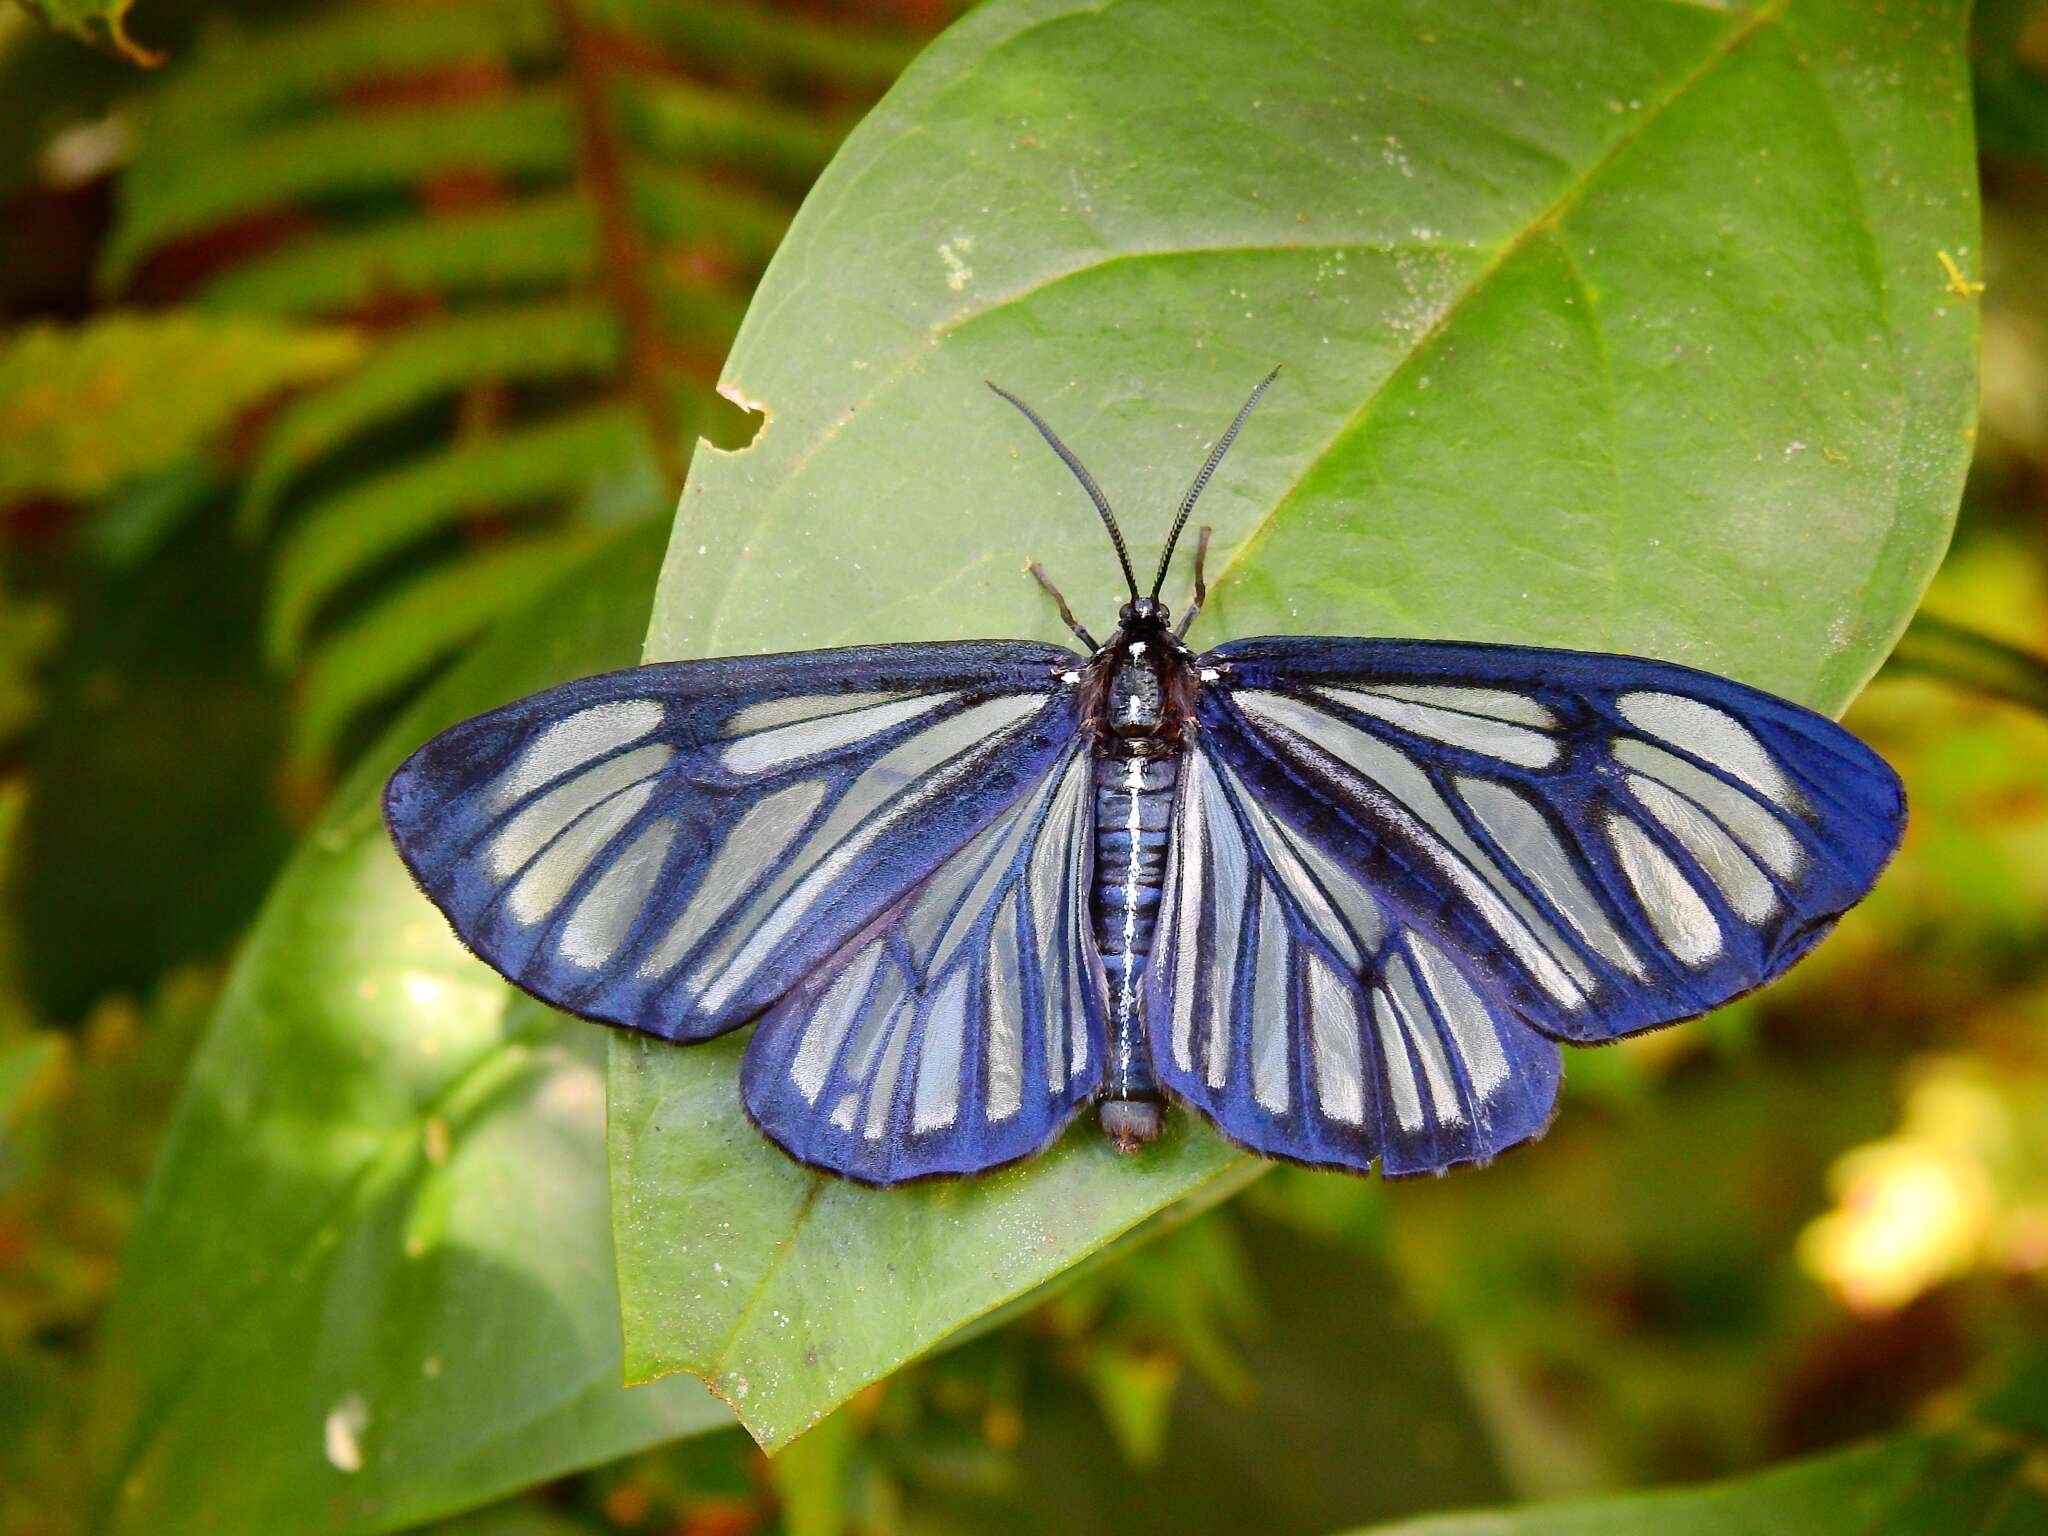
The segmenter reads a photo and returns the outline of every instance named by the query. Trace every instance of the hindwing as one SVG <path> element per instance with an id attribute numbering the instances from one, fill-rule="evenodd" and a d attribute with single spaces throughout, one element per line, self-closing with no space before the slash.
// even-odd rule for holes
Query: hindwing
<path id="1" fill-rule="evenodd" d="M 1042 780 L 779 1001 L 764 1018 L 748 1046 L 743 1073 L 745 1105 L 761 1129 L 800 1161 L 872 1183 L 973 1172 L 1026 1156 L 1044 1146 L 1092 1095 L 1103 1077 L 1105 985 L 1086 921 L 1094 810 L 1088 752 L 1078 737 Z"/>
<path id="2" fill-rule="evenodd" d="M 1159 929 L 1146 979 L 1146 1014 L 1155 1073 L 1175 1098 L 1204 1114 L 1232 1139 L 1263 1154 L 1316 1165 L 1409 1174 L 1480 1161 L 1541 1133 L 1553 1112 L 1559 1073 L 1557 1045 L 1472 985 L 1442 944 L 1399 916 L 1340 848 L 1320 847 L 1299 823 L 1263 803 L 1258 789 L 1199 737 L 1179 783 Z"/>

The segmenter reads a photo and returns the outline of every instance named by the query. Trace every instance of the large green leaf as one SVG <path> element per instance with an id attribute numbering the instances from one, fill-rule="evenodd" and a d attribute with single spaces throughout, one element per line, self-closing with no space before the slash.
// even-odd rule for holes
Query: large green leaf
<path id="1" fill-rule="evenodd" d="M 1356 1536 L 1678 1536 L 2022 1536 L 2048 1528 L 2048 1493 L 2038 1477 L 2048 1399 L 2048 1378 L 2035 1358 L 2001 1393 L 1980 1405 L 1981 1420 L 1942 1434 L 1906 1435 L 1706 1486 L 1540 1505 L 1520 1510 L 1434 1517 L 1373 1528 Z"/>
<path id="2" fill-rule="evenodd" d="M 1274 361 L 1290 366 L 1203 507 L 1218 530 L 1209 636 L 1278 631 L 1433 634 L 1630 649 L 1704 664 L 1825 707 L 1840 707 L 1884 655 L 1940 556 L 1955 508 L 1973 411 L 1974 306 L 1947 288 L 1940 253 L 1971 269 L 1977 236 L 1960 0 L 1786 0 L 1718 6 L 1590 0 L 1353 4 L 1345 0 L 1019 0 L 977 9 L 918 61 L 822 177 L 762 285 L 726 370 L 726 392 L 767 414 L 750 450 L 695 460 L 650 631 L 652 657 L 971 635 L 1060 635 L 1020 566 L 1042 557 L 1089 620 L 1106 624 L 1119 594 L 1099 528 L 1059 465 L 980 381 L 993 376 L 1038 404 L 1095 466 L 1146 545 L 1229 412 Z M 1216 1138 L 1188 1124 L 1140 1159 L 1118 1163 L 1086 1135 L 1023 1168 L 964 1184 L 880 1194 L 812 1178 L 761 1142 L 735 1103 L 736 1043 L 685 1051 L 619 1039 L 610 1057 L 612 1188 L 630 1374 L 703 1373 L 765 1444 L 779 1446 L 851 1392 L 1237 1163 Z"/>
<path id="3" fill-rule="evenodd" d="M 1963 1536 L 2021 1536 L 2048 1519 L 2048 1502 L 2020 1482 L 2020 1456 L 1993 1451 L 1970 1454 L 1957 1445 L 1933 1440 L 1910 1440 L 1839 1454 L 1714 1487 L 1563 1504 L 1547 1508 L 1433 1518 L 1373 1528 L 1369 1536 L 1634 1536 L 1653 1531 L 1660 1536 Z"/>
<path id="4" fill-rule="evenodd" d="M 437 727 L 555 680 L 632 661 L 657 548 L 642 531 L 615 542 L 406 716 L 339 794 L 282 879 L 244 950 L 195 1065 L 130 1243 L 100 1352 L 106 1363 L 95 1420 L 105 1501 L 96 1524 L 105 1531 L 382 1530 L 482 1501 L 535 1479 L 730 1420 L 694 1381 L 623 1391 L 600 1146 L 602 1087 L 597 1033 L 520 998 L 467 954 L 404 874 L 379 822 L 376 792 L 395 761 Z"/>

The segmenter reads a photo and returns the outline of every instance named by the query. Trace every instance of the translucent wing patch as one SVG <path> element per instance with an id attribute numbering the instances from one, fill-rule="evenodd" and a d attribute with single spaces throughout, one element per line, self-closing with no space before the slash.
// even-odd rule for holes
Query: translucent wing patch
<path id="1" fill-rule="evenodd" d="M 1558 1046 L 1477 988 L 1441 946 L 1398 916 L 1347 861 L 1344 850 L 1321 847 L 1305 826 L 1263 804 L 1258 791 L 1198 737 L 1181 776 L 1158 937 L 1145 985 L 1154 1071 L 1168 1091 L 1252 1151 L 1314 1165 L 1410 1174 L 1481 1162 L 1541 1133 L 1553 1112 L 1559 1078 Z"/>
<path id="2" fill-rule="evenodd" d="M 407 866 L 472 949 L 521 986 L 563 1009 L 681 1042 L 709 1038 L 754 1017 L 1013 805 L 1071 747 L 1077 728 L 1071 694 L 1052 675 L 1076 659 L 1063 649 L 1018 642 L 899 646 L 647 666 L 572 682 L 456 726 L 427 743 L 394 774 L 385 793 L 385 817 Z"/>
<path id="3" fill-rule="evenodd" d="M 759 1025 L 746 1052 L 742 1087 L 749 1112 L 766 1134 L 802 1162 L 871 1183 L 888 1184 L 932 1175 L 971 1173 L 1024 1157 L 1044 1146 L 1091 1096 L 1103 1077 L 1105 983 L 1088 931 L 1086 902 L 1092 844 L 1092 779 L 1087 753 L 1078 739 L 1042 780 L 777 1003 Z"/>
<path id="4" fill-rule="evenodd" d="M 1220 678 L 1203 693 L 1200 737 L 1294 840 L 1299 861 L 1340 866 L 1398 923 L 1451 959 L 1489 1002 L 1566 1041 L 1597 1042 L 1696 1015 L 1780 974 L 1866 893 L 1899 841 L 1905 809 L 1898 779 L 1874 753 L 1823 716 L 1724 679 L 1651 660 L 1517 648 L 1431 642 L 1267 639 L 1226 644 L 1202 660 Z"/>

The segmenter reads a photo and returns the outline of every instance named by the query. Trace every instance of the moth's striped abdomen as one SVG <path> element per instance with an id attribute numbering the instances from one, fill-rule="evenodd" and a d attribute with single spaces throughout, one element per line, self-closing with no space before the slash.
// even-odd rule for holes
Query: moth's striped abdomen
<path id="1" fill-rule="evenodd" d="M 1095 872 L 1092 902 L 1094 930 L 1107 981 L 1111 1035 L 1106 1097 L 1113 1099 L 1157 1096 L 1142 1024 L 1143 971 L 1152 946 L 1164 876 L 1179 754 L 1119 758 L 1100 753 L 1095 759 Z"/>

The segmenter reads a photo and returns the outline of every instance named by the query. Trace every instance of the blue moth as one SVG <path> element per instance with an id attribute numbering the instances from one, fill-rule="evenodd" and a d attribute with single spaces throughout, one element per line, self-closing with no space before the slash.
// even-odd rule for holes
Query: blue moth
<path id="1" fill-rule="evenodd" d="M 570 682 L 455 726 L 423 745 L 390 778 L 383 811 L 404 863 L 470 947 L 517 985 L 564 1011 L 686 1045 L 754 1023 L 740 1082 L 747 1113 L 798 1162 L 875 1185 L 978 1172 L 1033 1155 L 1086 1108 L 1121 1151 L 1142 1149 L 1181 1105 L 1251 1151 L 1314 1166 L 1405 1176 L 1483 1162 L 1544 1132 L 1558 1097 L 1561 1044 L 1597 1044 L 1698 1015 L 1783 973 L 1867 892 L 1896 847 L 1905 821 L 1901 783 L 1877 755 L 1824 716 L 1732 681 L 1656 660 L 1515 646 L 1394 639 L 1257 637 L 1194 652 L 1184 639 L 1203 601 L 1200 539 L 1193 601 L 1176 625 L 1159 598 L 1175 542 L 1271 374 L 1220 438 L 1180 505 L 1149 595 L 1140 595 L 1123 537 L 1099 486 L 1035 412 L 1002 390 L 1078 477 L 1110 533 L 1131 597 L 1100 644 L 1045 584 L 1085 651 L 1022 641 L 907 644 L 648 665 Z"/>

